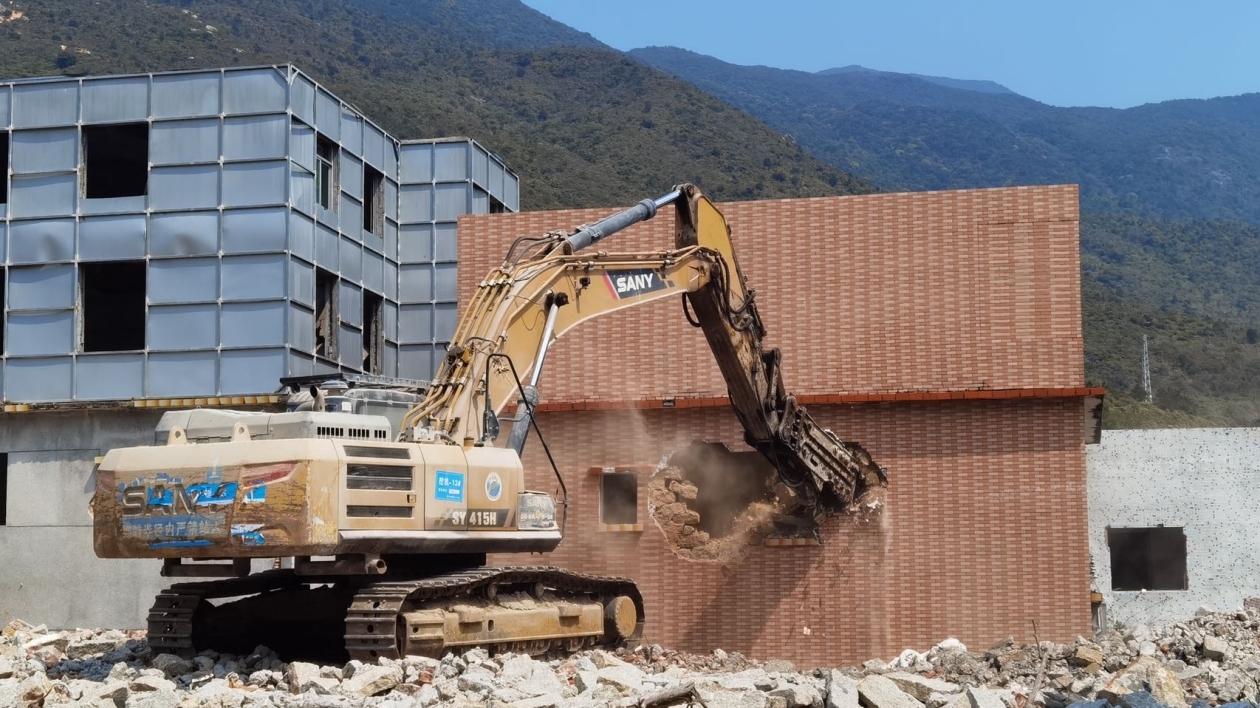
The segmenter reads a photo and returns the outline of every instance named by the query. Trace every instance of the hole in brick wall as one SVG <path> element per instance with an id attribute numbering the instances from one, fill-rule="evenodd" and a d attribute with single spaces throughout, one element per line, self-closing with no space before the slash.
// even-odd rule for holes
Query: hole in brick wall
<path id="1" fill-rule="evenodd" d="M 384 177 L 381 172 L 365 164 L 363 168 L 363 197 L 362 226 L 363 230 L 379 235 L 383 234 L 384 212 Z"/>
<path id="2" fill-rule="evenodd" d="M 812 535 L 816 527 L 812 520 L 791 516 L 786 510 L 792 507 L 792 493 L 777 483 L 778 477 L 772 466 L 757 452 L 733 452 L 720 443 L 697 442 L 671 455 L 663 467 L 656 472 L 648 484 L 649 507 L 654 520 L 677 555 L 694 560 L 729 561 L 740 557 L 750 545 L 759 543 L 768 536 Z"/>

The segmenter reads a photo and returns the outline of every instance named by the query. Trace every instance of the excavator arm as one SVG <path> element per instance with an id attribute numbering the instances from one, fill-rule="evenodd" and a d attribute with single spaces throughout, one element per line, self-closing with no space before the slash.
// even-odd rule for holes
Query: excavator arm
<path id="1" fill-rule="evenodd" d="M 568 234 L 558 232 L 536 239 L 517 239 L 504 262 L 480 283 L 459 324 L 445 358 L 424 401 L 409 412 L 399 433 L 405 440 L 444 441 L 466 445 L 492 445 L 498 436 L 498 415 L 510 402 L 519 401 L 518 415 L 508 445 L 521 451 L 538 378 L 550 343 L 570 329 L 591 318 L 682 294 L 691 323 L 703 330 L 727 385 L 731 403 L 745 431 L 746 442 L 764 455 L 805 506 L 819 515 L 844 508 L 864 486 L 883 479 L 883 472 L 861 447 L 843 442 L 819 425 L 786 393 L 780 371 L 778 349 L 763 349 L 765 330 L 734 253 L 728 225 L 717 208 L 692 185 L 681 185 L 670 193 Z M 583 252 L 587 247 L 637 222 L 653 217 L 659 208 L 672 203 L 676 212 L 676 242 L 673 250 L 642 253 Z"/>

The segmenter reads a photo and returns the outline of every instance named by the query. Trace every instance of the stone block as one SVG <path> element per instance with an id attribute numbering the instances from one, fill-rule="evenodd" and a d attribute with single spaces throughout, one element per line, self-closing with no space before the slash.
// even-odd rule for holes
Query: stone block
<path id="1" fill-rule="evenodd" d="M 881 675 L 871 675 L 858 682 L 859 702 L 866 708 L 921 708 L 922 704 L 911 696 L 901 691 L 891 680 Z M 976 706 L 975 708 L 1003 708 L 1000 706 L 993 707 L 987 706 Z"/>

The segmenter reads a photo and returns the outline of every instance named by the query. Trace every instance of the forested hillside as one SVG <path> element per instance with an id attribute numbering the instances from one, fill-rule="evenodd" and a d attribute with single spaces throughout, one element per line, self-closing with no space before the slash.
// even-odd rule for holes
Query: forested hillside
<path id="1" fill-rule="evenodd" d="M 687 80 L 786 133 L 830 163 L 886 188 L 937 189 L 1052 183 L 1080 183 L 1083 207 L 1087 210 L 1115 210 L 1176 219 L 1196 218 L 1237 219 L 1260 223 L 1260 94 L 1204 100 L 1173 101 L 1125 109 L 1052 107 L 1012 93 L 971 90 L 905 74 L 865 71 L 811 73 L 734 65 L 677 48 L 649 48 L 630 51 L 631 56 Z"/>
<path id="2" fill-rule="evenodd" d="M 500 154 L 523 177 L 522 204 L 527 209 L 626 204 L 663 190 L 678 181 L 693 180 L 719 199 L 745 199 L 861 192 L 871 188 L 826 165 L 757 120 L 686 83 L 657 72 L 513 0 L 185 0 L 154 3 L 141 0 L 41 0 L 37 3 L 17 0 L 0 26 L 0 75 L 94 74 L 294 62 L 396 134 L 407 138 L 470 134 Z"/>

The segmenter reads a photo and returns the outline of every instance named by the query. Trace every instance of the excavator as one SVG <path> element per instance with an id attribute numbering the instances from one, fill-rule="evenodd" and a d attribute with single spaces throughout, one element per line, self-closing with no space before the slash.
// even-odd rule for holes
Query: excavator
<path id="1" fill-rule="evenodd" d="M 95 553 L 102 558 L 162 558 L 162 576 L 182 579 L 158 595 L 148 617 L 148 640 L 154 651 L 190 655 L 207 648 L 244 654 L 260 643 L 289 655 L 330 654 L 368 661 L 412 655 L 436 656 L 473 647 L 534 654 L 640 641 L 647 621 L 643 598 L 632 580 L 543 566 L 488 567 L 487 553 L 550 552 L 561 543 L 567 492 L 553 461 L 559 498 L 527 488 L 521 454 L 531 428 L 551 459 L 534 414 L 545 357 L 557 338 L 586 320 L 682 294 L 687 320 L 702 330 L 719 366 L 747 443 L 765 457 L 795 501 L 795 513 L 817 519 L 844 511 L 865 488 L 886 483 L 885 474 L 864 449 L 819 426 L 784 390 L 778 350 L 763 348 L 764 326 L 736 258 L 727 222 L 715 205 L 694 186 L 685 184 L 595 223 L 514 241 L 503 263 L 477 285 L 435 377 L 405 413 L 397 409 L 405 397 L 345 395 L 346 386 L 311 387 L 305 403 L 283 413 L 195 409 L 165 413 L 152 445 L 110 450 L 100 462 L 92 504 Z M 654 252 L 612 253 L 590 247 L 672 205 L 677 229 L 675 248 Z M 515 402 L 515 415 L 500 417 Z"/>

